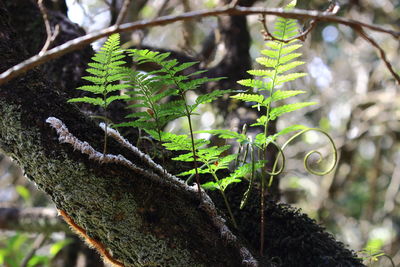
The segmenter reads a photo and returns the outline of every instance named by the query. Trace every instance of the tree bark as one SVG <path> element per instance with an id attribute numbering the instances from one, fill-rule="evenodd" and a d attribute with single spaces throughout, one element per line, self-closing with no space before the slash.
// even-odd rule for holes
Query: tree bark
<path id="1" fill-rule="evenodd" d="M 73 105 L 66 103 L 69 93 L 58 87 L 39 68 L 0 87 L 0 149 L 18 161 L 28 177 L 50 196 L 59 210 L 75 228 L 116 264 L 123 266 L 285 266 L 363 266 L 353 253 L 336 241 L 312 220 L 287 206 L 269 202 L 266 208 L 267 224 L 265 257 L 256 259 L 251 255 L 256 255 L 258 235 L 258 213 L 256 199 L 244 211 L 234 210 L 239 219 L 239 228 L 233 235 L 206 194 L 200 201 L 194 188 L 186 186 L 178 180 L 162 171 L 145 156 L 131 152 L 112 139 L 107 149 L 114 155 L 122 155 L 136 166 L 130 168 L 117 163 L 101 163 L 76 150 L 69 144 L 60 143 L 59 134 L 46 121 L 50 117 L 56 117 L 68 127 L 69 132 L 98 151 L 102 150 L 103 131 Z M 10 18 L 4 1 L 0 1 L 0 73 L 21 61 L 29 55 L 23 47 L 27 45 L 9 24 Z M 68 137 L 62 141 L 72 140 Z"/>

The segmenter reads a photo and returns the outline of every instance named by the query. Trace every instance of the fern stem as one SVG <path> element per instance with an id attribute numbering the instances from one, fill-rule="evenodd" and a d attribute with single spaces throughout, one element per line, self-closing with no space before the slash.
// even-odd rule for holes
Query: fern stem
<path id="1" fill-rule="evenodd" d="M 103 122 L 105 123 L 104 135 L 104 139 L 103 154 L 105 157 L 107 150 L 106 152 L 107 148 L 108 132 L 108 123 L 107 121 Z"/>
<path id="2" fill-rule="evenodd" d="M 107 147 L 108 133 L 108 122 L 105 118 L 104 123 L 105 123 L 104 138 L 103 155 L 105 156 L 107 151 Z M 104 113 L 106 119 L 107 117 L 107 104 L 106 100 L 107 96 L 106 93 L 103 93 L 103 98 L 104 104 L 103 109 L 104 107 Z M 107 75 L 106 77 L 105 81 L 107 79 Z M 106 86 L 105 84 L 104 86 Z"/>
<path id="3" fill-rule="evenodd" d="M 191 117 L 187 106 L 186 101 L 183 95 L 182 96 L 185 101 L 185 106 L 187 114 L 187 117 L 189 125 L 190 134 L 192 146 L 192 150 L 194 162 L 195 174 L 197 186 L 198 188 L 199 196 L 200 200 L 202 197 L 200 184 L 200 180 L 198 171 L 195 147 L 195 144 L 193 130 L 192 126 Z"/>
<path id="4" fill-rule="evenodd" d="M 235 228 L 238 228 L 238 226 L 236 222 L 235 218 L 233 214 L 230 206 L 226 196 L 223 190 L 219 190 L 223 198 L 227 209 L 230 217 Z M 219 183 L 219 179 L 216 174 L 215 172 L 211 172 L 216 182 Z M 208 169 L 211 169 L 209 165 L 207 165 Z"/>
<path id="5" fill-rule="evenodd" d="M 186 116 L 188 120 L 190 134 L 192 146 L 192 150 L 194 162 L 195 173 L 196 181 L 198 189 L 199 199 L 202 199 L 202 195 L 201 190 L 199 173 L 198 172 L 197 161 L 195 148 L 195 144 L 193 130 L 191 118 L 191 113 L 189 110 L 185 95 L 185 93 L 183 89 L 180 85 L 176 78 L 171 72 L 169 68 L 165 68 L 169 74 L 171 76 L 174 83 L 178 89 L 180 93 L 180 96 L 184 102 L 185 109 L 186 113 Z"/>
<path id="6" fill-rule="evenodd" d="M 143 92 L 147 100 L 150 105 L 151 109 L 154 114 L 154 119 L 156 124 L 157 132 L 160 142 L 162 142 L 161 132 L 162 130 L 160 124 L 160 120 L 159 115 L 152 100 L 151 99 L 151 94 L 150 96 L 148 90 L 144 89 L 142 89 Z M 165 156 L 163 151 L 161 151 L 162 161 L 162 165 L 164 170 L 164 174 L 166 173 L 165 164 Z M 140 79 L 137 79 L 138 85 L 139 83 L 140 88 L 146 88 L 146 86 L 142 83 Z"/>
<path id="7" fill-rule="evenodd" d="M 265 206 L 265 201 L 264 197 L 265 193 L 265 182 L 266 176 L 265 167 L 261 169 L 261 183 L 260 202 L 260 251 L 260 255 L 263 256 L 264 248 L 264 242 L 265 222 L 265 214 L 264 210 Z M 265 151 L 263 150 L 259 150 L 259 159 L 265 160 Z"/>
<path id="8" fill-rule="evenodd" d="M 251 170 L 251 175 L 248 188 L 244 194 L 244 197 L 240 205 L 240 209 L 243 209 L 247 203 L 249 198 L 254 184 L 255 172 L 255 167 L 254 146 L 251 146 L 251 165 L 252 163 Z M 247 147 L 249 146 L 248 144 Z"/>
<path id="9" fill-rule="evenodd" d="M 266 175 L 265 168 L 262 168 L 261 183 L 261 198 L 260 227 L 260 255 L 263 256 L 264 246 L 265 219 L 265 196 Z M 277 76 L 277 71 L 280 64 L 280 60 L 282 52 L 283 44 L 284 43 L 280 42 L 279 47 L 276 66 L 273 68 L 275 69 L 274 76 L 272 80 L 270 95 L 271 99 L 274 92 Z M 264 135 L 267 136 L 268 132 L 268 127 L 270 119 L 269 120 L 269 115 L 271 108 L 271 102 L 267 104 L 266 117 L 266 121 L 264 125 Z M 282 31 L 282 38 L 284 38 L 286 31 L 287 24 L 286 23 Z M 267 158 L 266 157 L 265 152 L 267 146 L 268 145 L 264 144 L 263 149 L 263 159 Z M 275 159 L 274 165 L 274 169 L 277 162 Z M 270 179 L 271 182 L 271 176 Z"/>

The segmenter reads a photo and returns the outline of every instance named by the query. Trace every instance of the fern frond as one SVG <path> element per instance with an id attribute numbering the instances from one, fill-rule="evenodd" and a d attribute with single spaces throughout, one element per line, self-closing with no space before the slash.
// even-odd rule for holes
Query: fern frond
<path id="1" fill-rule="evenodd" d="M 118 34 L 112 34 L 107 40 L 97 53 L 92 58 L 93 62 L 89 63 L 86 71 L 92 75 L 81 77 L 84 79 L 92 83 L 94 85 L 85 85 L 77 88 L 77 89 L 89 92 L 102 97 L 95 97 L 97 98 L 88 97 L 74 98 L 69 100 L 69 102 L 82 102 L 100 106 L 106 108 L 111 103 L 116 100 L 126 99 L 127 97 L 123 95 L 108 96 L 109 93 L 122 90 L 128 88 L 128 84 L 115 84 L 115 82 L 122 80 L 125 75 L 123 68 L 120 66 L 125 64 L 123 52 L 120 48 L 120 38 Z"/>

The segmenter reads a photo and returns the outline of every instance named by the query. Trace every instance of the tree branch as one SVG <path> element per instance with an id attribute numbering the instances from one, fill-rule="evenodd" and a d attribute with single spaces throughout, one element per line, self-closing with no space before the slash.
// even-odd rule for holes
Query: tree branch
<path id="1" fill-rule="evenodd" d="M 46 7 L 43 4 L 43 0 L 38 0 L 38 5 L 43 18 L 47 35 L 46 41 L 43 47 L 39 53 L 38 55 L 42 55 L 47 51 L 51 44 L 56 38 L 60 31 L 60 26 L 57 24 L 55 27 L 55 29 L 53 33 L 52 31 L 49 19 L 48 20 L 48 15 Z"/>
<path id="2" fill-rule="evenodd" d="M 384 62 L 387 68 L 395 79 L 396 79 L 398 84 L 400 85 L 400 78 L 399 74 L 396 73 L 391 64 L 388 60 L 385 52 L 381 46 L 370 36 L 366 33 L 362 27 L 354 27 L 355 31 L 364 39 L 377 49 L 379 52 L 380 57 Z"/>
<path id="3" fill-rule="evenodd" d="M 289 12 L 279 8 L 269 8 L 230 6 L 227 7 L 217 8 L 213 10 L 207 10 L 195 11 L 174 15 L 163 16 L 152 20 L 145 20 L 117 25 L 112 26 L 97 32 L 91 33 L 67 42 L 48 51 L 40 55 L 34 56 L 12 67 L 0 75 L 0 85 L 1 85 L 35 67 L 48 61 L 59 57 L 69 52 L 74 51 L 99 39 L 114 33 L 121 32 L 132 31 L 149 27 L 159 26 L 173 23 L 178 21 L 182 21 L 211 16 L 230 15 L 254 15 L 258 14 L 265 15 L 272 15 L 296 19 L 311 19 L 342 24 L 350 27 L 356 30 L 360 28 L 366 28 L 375 31 L 390 34 L 396 39 L 400 39 L 400 32 L 388 29 L 378 26 L 351 19 L 340 17 L 333 15 L 329 12 L 321 12 L 315 11 L 294 9 Z"/>
<path id="4" fill-rule="evenodd" d="M 262 15 L 260 19 L 261 24 L 262 23 L 264 31 L 263 29 L 263 33 L 264 37 L 265 40 L 274 40 L 286 43 L 296 39 L 303 41 L 305 41 L 305 40 L 307 36 L 315 27 L 318 21 L 318 19 L 314 19 L 310 21 L 310 24 L 307 29 L 302 32 L 299 34 L 291 38 L 287 39 L 280 39 L 272 35 L 268 29 L 266 21 L 266 15 Z M 334 15 L 339 11 L 340 7 L 337 3 L 332 3 L 325 12 L 329 13 L 332 15 Z"/>

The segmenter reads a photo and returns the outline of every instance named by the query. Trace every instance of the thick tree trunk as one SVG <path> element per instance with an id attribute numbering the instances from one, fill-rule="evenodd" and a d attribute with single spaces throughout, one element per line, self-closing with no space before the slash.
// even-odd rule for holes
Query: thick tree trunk
<path id="1" fill-rule="evenodd" d="M 129 151 L 114 140 L 110 142 L 108 149 L 114 155 L 121 154 L 135 165 L 128 166 L 117 163 L 101 163 L 76 150 L 69 144 L 60 143 L 59 134 L 46 121 L 50 116 L 60 119 L 79 140 L 88 142 L 95 150 L 101 151 L 103 135 L 102 130 L 72 105 L 66 103 L 66 93 L 51 82 L 39 68 L 0 87 L 0 149 L 18 161 L 28 177 L 50 196 L 60 211 L 76 229 L 117 265 L 130 266 L 258 266 L 252 255 L 258 246 L 258 210 L 256 198 L 244 211 L 235 210 L 239 223 L 239 229 L 232 233 L 214 208 L 213 204 L 205 193 L 200 201 L 197 192 L 161 170 L 145 156 Z M 257 260 L 263 266 L 361 266 L 358 259 L 311 220 L 286 206 L 282 206 L 269 202 L 266 209 L 267 224 L 265 257 Z M 0 72 L 20 62 L 27 56 L 22 39 L 9 25 L 10 18 L 5 6 L 4 1 L 0 0 Z M 63 142 L 74 142 L 73 138 L 64 136 Z"/>

